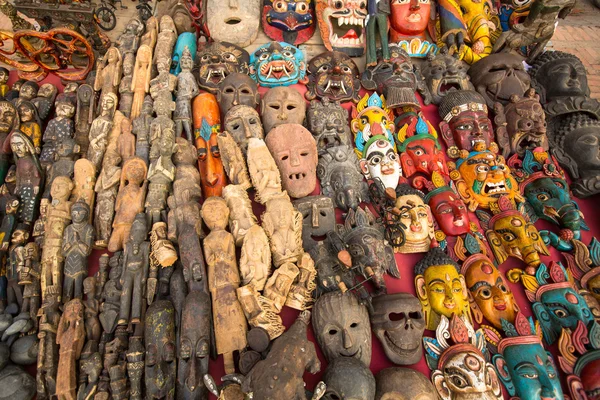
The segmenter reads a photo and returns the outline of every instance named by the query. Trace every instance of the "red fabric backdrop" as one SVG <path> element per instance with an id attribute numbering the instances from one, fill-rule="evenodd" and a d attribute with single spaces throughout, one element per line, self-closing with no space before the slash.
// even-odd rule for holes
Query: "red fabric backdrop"
<path id="1" fill-rule="evenodd" d="M 396 254 L 395 258 L 401 274 L 401 280 L 389 276 L 385 278 L 389 293 L 407 292 L 415 295 L 414 278 L 413 268 L 416 262 L 422 258 L 423 254 Z M 600 214 L 596 214 L 593 207 L 597 204 L 598 196 L 583 200 L 578 200 L 578 204 L 583 212 L 590 231 L 582 233 L 582 241 L 588 244 L 596 231 L 600 232 Z M 378 340 L 373 335 L 372 339 L 373 349 L 370 367 L 374 374 L 385 368 L 395 366 L 386 357 Z M 305 373 L 304 378 L 307 389 L 312 390 L 325 371 L 327 364 L 317 344 L 311 328 L 309 326 L 308 335 L 309 339 L 314 342 L 321 362 L 321 371 L 315 375 Z M 509 284 L 522 313 L 527 316 L 533 316 L 531 305 L 525 295 L 523 287 L 519 284 Z M 217 360 L 211 360 L 210 373 L 219 383 L 219 378 L 224 375 L 223 358 L 219 356 Z M 425 116 L 436 128 L 440 120 L 436 106 L 430 105 L 423 108 Z M 299 312 L 285 306 L 281 314 L 284 324 L 287 328 L 294 322 Z M 105 251 L 94 250 L 88 261 L 89 267 L 89 275 L 93 275 L 98 270 L 98 259 Z M 524 267 L 522 262 L 513 258 L 510 258 L 498 268 L 504 273 L 513 268 Z M 565 262 L 563 258 L 557 250 L 551 248 L 551 256 L 542 256 L 542 261 L 548 264 L 552 260 Z M 430 373 L 423 356 L 420 362 L 408 367 L 419 371 L 429 377 Z M 58 86 L 61 93 L 63 86 L 58 78 L 50 74 L 42 83 L 50 82 Z M 546 229 L 557 231 L 555 227 L 544 221 L 537 221 L 536 226 L 539 230 Z M 257 203 L 253 203 L 253 208 L 260 221 L 260 216 L 264 210 L 263 206 Z M 568 394 L 564 373 L 560 372 L 563 384 L 563 393 Z M 11 71 L 9 85 L 18 79 L 16 71 Z M 307 89 L 302 85 L 293 85 L 303 95 Z M 557 351 L 556 344 L 549 348 L 557 361 Z M 343 221 L 341 211 L 337 209 L 337 219 L 339 224 Z M 435 331 L 425 331 L 425 335 L 435 337 Z M 352 105 L 348 103 L 343 106 L 350 111 Z M 505 399 L 511 398 L 503 387 Z M 319 194 L 320 189 L 318 186 L 312 194 Z M 267 89 L 261 88 L 259 93 L 264 94 Z M 31 367 L 30 372 L 34 373 L 36 367 Z M 472 220 L 476 222 L 476 216 L 472 214 Z M 210 399 L 216 399 L 211 394 Z"/>

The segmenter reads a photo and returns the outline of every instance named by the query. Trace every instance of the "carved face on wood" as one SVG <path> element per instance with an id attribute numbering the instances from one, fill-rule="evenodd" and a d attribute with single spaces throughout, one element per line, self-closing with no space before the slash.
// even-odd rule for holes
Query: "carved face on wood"
<path id="1" fill-rule="evenodd" d="M 160 300 L 154 302 L 148 309 L 146 314 L 145 331 L 146 357 L 145 355 L 145 372 L 146 394 L 151 399 L 174 398 L 176 375 L 176 363 L 175 310 L 172 304 L 169 300 Z"/>
<path id="2" fill-rule="evenodd" d="M 7 101 L 0 101 L 0 134 L 7 134 L 11 132 L 15 128 L 19 125 L 19 120 L 17 111 L 13 104 Z"/>
<path id="3" fill-rule="evenodd" d="M 458 236 L 469 233 L 471 230 L 470 221 L 467 208 L 460 196 L 452 189 L 448 186 L 444 186 L 429 193 L 427 197 L 428 204 L 441 230 L 448 236 Z"/>
<path id="4" fill-rule="evenodd" d="M 371 400 L 374 398 L 376 387 L 375 379 L 368 366 L 353 358 L 341 357 L 333 360 L 328 366 L 323 377 L 323 381 L 326 385 L 326 390 L 322 400 Z"/>
<path id="5" fill-rule="evenodd" d="M 335 212 L 332 200 L 326 196 L 318 195 L 320 196 L 312 196 L 293 201 L 294 206 L 302 215 L 303 220 L 302 227 L 303 248 L 308 251 L 316 246 L 320 242 L 325 240 L 326 234 L 335 230 Z"/>
<path id="6" fill-rule="evenodd" d="M 494 140 L 494 133 L 491 121 L 488 116 L 488 111 L 484 99 L 478 93 L 473 91 L 462 90 L 460 91 L 453 91 L 446 94 L 440 103 L 438 110 L 439 114 L 442 119 L 440 123 L 440 132 L 448 147 L 456 146 L 461 150 L 466 150 L 471 151 L 477 143 L 484 142 L 487 149 Z"/>
<path id="7" fill-rule="evenodd" d="M 258 92 L 258 85 L 251 77 L 244 73 L 234 72 L 225 77 L 220 84 L 217 94 L 217 98 L 222 116 L 225 116 L 228 111 L 235 106 L 240 105 L 244 105 L 254 109 L 257 107 L 260 102 L 260 95 Z"/>
<path id="8" fill-rule="evenodd" d="M 394 45 L 389 45 L 390 56 L 390 60 L 379 60 L 376 66 L 366 68 L 362 76 L 362 84 L 368 90 L 375 90 L 385 95 L 388 105 L 394 106 L 398 104 L 400 100 L 410 95 L 417 102 L 414 93 L 417 89 L 417 77 L 410 56 L 405 50 L 398 46 Z"/>
<path id="9" fill-rule="evenodd" d="M 264 139 L 264 132 L 260 117 L 257 111 L 252 107 L 244 105 L 238 105 L 230 109 L 225 116 L 224 121 L 224 130 L 231 134 L 231 135 L 244 154 L 246 154 L 248 145 L 248 140 L 251 138 L 255 138 Z"/>
<path id="10" fill-rule="evenodd" d="M 317 151 L 316 144 L 310 132 L 302 126 L 297 124 L 284 124 L 276 127 L 270 131 L 266 138 L 266 143 L 276 163 L 281 174 L 283 187 L 291 197 L 298 198 L 304 197 L 310 194 L 315 189 L 316 183 Z"/>
<path id="11" fill-rule="evenodd" d="M 236 72 L 247 73 L 248 69 L 249 55 L 245 50 L 233 44 L 225 42 L 214 41 L 200 46 L 196 57 L 196 63 L 198 71 L 198 82 L 200 87 L 212 93 L 217 93 L 220 83 L 229 75 Z"/>
<path id="12" fill-rule="evenodd" d="M 434 226 L 430 208 L 424 201 L 424 196 L 418 191 L 410 188 L 408 184 L 403 184 L 398 186 L 396 192 L 398 196 L 395 202 L 395 206 L 399 211 L 398 219 L 399 223 L 403 225 L 405 241 L 397 250 L 402 253 L 407 253 L 426 252 L 429 248 L 434 235 Z"/>
<path id="13" fill-rule="evenodd" d="M 306 68 L 303 51 L 294 46 L 284 42 L 270 42 L 260 47 L 251 54 L 250 59 L 250 75 L 260 86 L 265 87 L 288 86 L 300 82 L 305 84 Z"/>
<path id="14" fill-rule="evenodd" d="M 320 346 L 329 362 L 339 357 L 352 357 L 358 359 L 368 366 L 371 360 L 371 332 L 367 308 L 358 302 L 357 298 L 350 292 L 331 292 L 323 295 L 318 299 L 313 307 L 313 313 L 312 320 L 314 331 Z"/>
<path id="15" fill-rule="evenodd" d="M 275 87 L 268 90 L 263 97 L 261 104 L 261 113 L 264 130 L 267 134 L 272 129 L 278 125 L 291 123 L 303 125 L 306 110 L 306 104 L 304 99 L 298 91 L 292 88 L 286 87 Z"/>
<path id="16" fill-rule="evenodd" d="M 344 145 L 327 148 L 320 154 L 317 172 L 323 193 L 333 199 L 335 206 L 345 211 L 352 209 L 356 209 L 360 203 L 368 198 L 367 186 L 358 167 L 358 161 L 355 153 L 352 147 Z"/>
<path id="17" fill-rule="evenodd" d="M 553 52 L 548 52 L 537 58 L 532 64 L 532 69 L 529 71 L 533 81 L 533 85 L 541 96 L 545 103 L 561 97 L 578 96 L 583 96 L 588 97 L 590 93 L 585 67 L 579 58 L 572 54 L 556 51 Z"/>
<path id="18" fill-rule="evenodd" d="M 431 8 L 431 4 L 429 0 L 391 0 L 390 5 L 391 14 L 389 19 L 391 27 L 396 31 L 404 35 L 411 36 L 422 34 L 426 29 L 430 19 Z"/>
<path id="19" fill-rule="evenodd" d="M 314 0 L 265 0 L 262 14 L 263 28 L 268 37 L 277 41 L 281 41 L 297 45 L 305 42 L 311 38 L 316 27 L 314 5 Z"/>
<path id="20" fill-rule="evenodd" d="M 348 112 L 337 102 L 330 102 L 327 98 L 321 101 L 317 100 L 311 102 L 306 115 L 307 123 L 307 127 L 312 134 L 317 144 L 318 151 L 321 152 L 327 148 L 342 145 L 351 145 L 351 134 L 349 125 L 346 122 L 348 118 Z"/>
<path id="21" fill-rule="evenodd" d="M 243 48 L 249 46 L 256 38 L 260 29 L 260 21 L 262 0 L 236 0 L 238 1 L 208 2 L 203 5 L 206 7 L 206 20 L 208 29 L 212 38 L 216 40 L 227 40 L 234 44 Z M 202 4 L 195 6 L 202 9 Z"/>
<path id="22" fill-rule="evenodd" d="M 388 359 L 397 365 L 409 365 L 417 363 L 422 358 L 422 338 L 426 323 L 422 307 L 418 299 L 409 293 L 397 293 L 397 294 L 377 296 L 373 300 L 373 306 L 374 312 L 371 318 L 373 332 L 380 342 Z"/>
<path id="23" fill-rule="evenodd" d="M 464 62 L 451 55 L 440 53 L 434 56 L 428 56 L 427 60 L 422 69 L 422 73 L 432 98 L 433 104 L 438 104 L 449 90 L 473 90 L 473 86 L 470 81 L 470 77 L 467 73 L 469 66 Z"/>
<path id="24" fill-rule="evenodd" d="M 312 58 L 308 66 L 309 81 L 307 85 L 308 90 L 306 97 L 310 100 L 327 98 L 332 101 L 337 101 L 342 102 L 351 101 L 358 102 L 360 99 L 359 93 L 360 87 L 360 80 L 359 69 L 351 58 L 344 53 L 335 51 L 330 51 L 318 55 Z"/>
<path id="25" fill-rule="evenodd" d="M 364 158 L 360 160 L 360 167 L 363 174 L 368 179 L 379 179 L 386 188 L 396 189 L 402 174 L 402 169 L 400 165 L 399 157 L 395 149 L 389 141 L 384 136 L 375 136 L 373 141 L 365 146 Z"/>
<path id="26" fill-rule="evenodd" d="M 510 150 L 511 154 L 517 153 L 521 159 L 527 150 L 533 150 L 539 147 L 545 150 L 549 149 L 548 140 L 546 134 L 546 124 L 545 113 L 539 101 L 539 98 L 531 88 L 522 98 L 515 95 L 511 96 L 510 101 L 504 108 L 504 115 L 507 123 L 506 128 L 508 135 Z"/>
<path id="27" fill-rule="evenodd" d="M 356 1 L 352 0 L 316 0 L 316 11 L 320 33 L 325 47 L 329 50 L 341 51 L 352 57 L 359 57 L 364 53 L 366 32 L 365 31 L 365 20 L 367 16 L 367 0 Z"/>

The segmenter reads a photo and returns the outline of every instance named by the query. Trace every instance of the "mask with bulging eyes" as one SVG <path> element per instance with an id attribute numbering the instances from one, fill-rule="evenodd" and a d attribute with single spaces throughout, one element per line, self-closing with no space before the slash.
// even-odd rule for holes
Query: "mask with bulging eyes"
<path id="1" fill-rule="evenodd" d="M 351 133 L 349 125 L 347 124 L 348 116 L 348 111 L 341 106 L 339 102 L 330 102 L 328 98 L 324 98 L 322 101 L 316 100 L 311 101 L 306 115 L 307 127 L 317 142 L 317 146 L 319 153 L 324 152 L 327 148 L 344 145 L 348 147 L 351 143 Z"/>
<path id="2" fill-rule="evenodd" d="M 305 251 L 309 251 L 325 240 L 327 233 L 331 232 L 335 230 L 335 212 L 332 200 L 328 196 L 319 195 L 317 196 L 312 196 L 297 200 L 293 202 L 296 209 L 301 213 L 303 217 L 302 238 Z"/>
<path id="3" fill-rule="evenodd" d="M 172 304 L 169 300 L 160 300 L 153 303 L 147 310 L 145 324 L 145 339 L 146 347 L 145 372 L 146 396 L 151 399 L 172 398 L 175 392 L 176 372 L 175 317 L 175 310 Z"/>
<path id="4" fill-rule="evenodd" d="M 422 339 L 425 326 L 425 321 L 421 304 L 415 296 L 407 293 L 399 293 L 379 296 L 373 299 L 373 307 L 374 311 L 371 318 L 372 327 L 375 335 L 380 341 L 389 360 L 399 365 L 411 365 L 416 363 L 422 358 Z"/>
<path id="5" fill-rule="evenodd" d="M 265 0 L 262 15 L 263 28 L 267 36 L 273 40 L 282 41 L 296 45 L 303 43 L 310 39 L 314 33 L 316 25 L 315 20 L 314 2 L 310 0 Z"/>
<path id="6" fill-rule="evenodd" d="M 372 400 L 375 395 L 376 386 L 375 379 L 368 366 L 366 366 L 357 359 L 342 357 L 334 360 L 329 364 L 322 380 L 326 385 L 326 391 L 322 398 L 325 400 Z"/>
<path id="7" fill-rule="evenodd" d="M 242 48 L 231 43 L 215 41 L 210 43 L 203 43 L 199 46 L 195 61 L 196 66 L 195 70 L 198 74 L 198 83 L 201 88 L 214 94 L 218 92 L 219 86 L 224 80 L 229 75 L 237 72 L 246 74 L 248 70 L 249 54 Z"/>
<path id="8" fill-rule="evenodd" d="M 270 42 L 258 48 L 250 57 L 250 76 L 257 81 L 260 86 L 265 87 L 287 86 L 299 83 L 306 83 L 306 65 L 304 61 L 304 55 L 303 51 L 294 46 L 284 42 Z"/>
<path id="9" fill-rule="evenodd" d="M 238 105 L 230 109 L 224 117 L 224 130 L 228 132 L 239 146 L 243 153 L 246 154 L 248 145 L 248 139 L 253 138 L 264 139 L 264 133 L 259 114 L 254 108 L 244 105 Z"/>
<path id="10" fill-rule="evenodd" d="M 281 86 L 269 89 L 265 94 L 261 102 L 261 113 L 264 130 L 267 134 L 275 127 L 279 125 L 293 123 L 302 125 L 306 112 L 306 104 L 301 94 L 293 88 Z"/>
<path id="11" fill-rule="evenodd" d="M 357 103 L 360 99 L 359 93 L 360 85 L 359 69 L 351 58 L 343 53 L 334 51 L 320 54 L 311 59 L 308 66 L 309 81 L 307 85 L 307 90 L 306 96 L 307 100 L 328 98 L 329 100 L 342 102 L 351 101 Z"/>

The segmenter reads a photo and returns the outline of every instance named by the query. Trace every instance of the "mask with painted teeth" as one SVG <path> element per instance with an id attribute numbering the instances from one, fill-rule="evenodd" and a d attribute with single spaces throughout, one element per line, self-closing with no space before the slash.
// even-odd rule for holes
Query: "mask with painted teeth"
<path id="1" fill-rule="evenodd" d="M 198 48 L 198 52 L 196 56 L 196 68 L 198 75 L 198 83 L 201 88 L 212 93 L 217 93 L 220 83 L 230 74 L 235 72 L 248 73 L 249 54 L 243 49 L 233 44 L 225 42 L 214 41 L 210 43 L 202 43 Z"/>
<path id="2" fill-rule="evenodd" d="M 316 11 L 319 27 L 324 45 L 330 51 L 334 50 L 343 52 L 352 57 L 359 57 L 364 53 L 365 41 L 365 33 L 364 29 L 367 12 L 367 0 L 316 0 Z"/>
<path id="3" fill-rule="evenodd" d="M 306 66 L 304 60 L 304 55 L 302 51 L 294 46 L 284 42 L 270 42 L 258 48 L 250 57 L 250 76 L 261 86 L 266 87 L 287 86 L 299 83 L 306 83 Z"/>
<path id="4" fill-rule="evenodd" d="M 262 13 L 263 29 L 268 37 L 277 41 L 282 41 L 296 45 L 302 44 L 311 38 L 314 33 L 315 27 L 315 16 L 314 3 L 310 0 L 265 0 Z"/>
<path id="5" fill-rule="evenodd" d="M 341 52 L 335 51 L 331 51 L 322 53 L 312 58 L 308 65 L 308 76 L 309 80 L 307 86 L 308 90 L 305 96 L 308 100 L 327 98 L 330 100 L 343 102 L 348 101 L 352 101 L 356 103 L 360 100 L 359 92 L 360 88 L 359 69 L 349 56 Z"/>
<path id="6" fill-rule="evenodd" d="M 421 304 L 416 297 L 408 293 L 399 293 L 395 294 L 383 295 L 374 298 L 372 303 L 374 311 L 371 317 L 371 321 L 373 332 L 380 342 L 388 359 L 398 365 L 409 365 L 417 363 L 422 358 L 422 339 L 425 326 L 425 320 Z"/>

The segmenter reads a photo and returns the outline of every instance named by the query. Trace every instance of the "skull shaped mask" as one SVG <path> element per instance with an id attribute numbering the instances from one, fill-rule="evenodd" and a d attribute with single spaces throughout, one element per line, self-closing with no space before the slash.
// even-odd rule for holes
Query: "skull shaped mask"
<path id="1" fill-rule="evenodd" d="M 425 326 L 425 320 L 421 304 L 415 296 L 407 293 L 399 293 L 395 294 L 378 296 L 373 299 L 373 307 L 374 311 L 371 320 L 373 332 L 383 346 L 386 356 L 394 363 L 400 365 L 411 365 L 416 363 L 422 358 L 422 339 Z"/>

